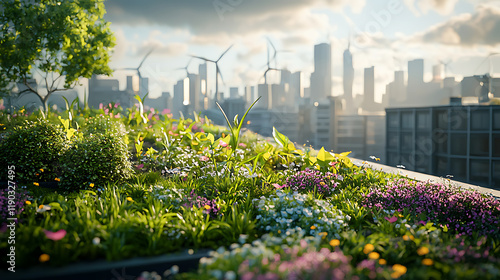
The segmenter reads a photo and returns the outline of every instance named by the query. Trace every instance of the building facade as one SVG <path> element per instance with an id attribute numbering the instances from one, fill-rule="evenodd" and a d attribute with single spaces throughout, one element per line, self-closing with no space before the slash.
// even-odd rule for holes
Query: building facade
<path id="1" fill-rule="evenodd" d="M 412 108 L 396 108 L 386 109 L 386 122 L 387 130 L 386 134 L 387 164 L 391 166 L 402 165 L 407 169 L 443 177 L 447 176 L 459 181 L 500 189 L 500 106 L 472 105 L 474 106 L 447 106 Z"/>

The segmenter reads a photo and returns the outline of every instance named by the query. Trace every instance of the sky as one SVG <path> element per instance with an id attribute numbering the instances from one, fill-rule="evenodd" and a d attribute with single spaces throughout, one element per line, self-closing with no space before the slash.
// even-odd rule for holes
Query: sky
<path id="1" fill-rule="evenodd" d="M 107 12 L 105 19 L 109 21 L 117 43 L 111 61 L 111 68 L 137 67 L 148 50 L 155 49 L 141 67 L 141 74 L 149 79 L 150 96 L 154 98 L 167 91 L 172 93 L 175 82 L 185 77 L 187 72 L 179 69 L 189 64 L 188 70 L 192 73 L 198 73 L 199 59 L 190 60 L 190 55 L 202 56 L 211 59 L 217 59 L 229 46 L 234 45 L 221 60 L 219 64 L 226 86 L 222 91 L 228 92 L 230 87 L 240 87 L 240 95 L 243 86 L 263 83 L 262 76 L 267 67 L 267 37 L 273 42 L 278 52 L 275 67 L 304 72 L 304 83 L 308 87 L 310 74 L 313 70 L 314 44 L 332 43 L 332 53 L 333 95 L 342 95 L 342 55 L 349 43 L 355 69 L 354 94 L 363 94 L 363 71 L 365 67 L 375 66 L 376 86 L 376 101 L 380 101 L 386 85 L 392 81 L 395 70 L 407 70 L 407 61 L 419 58 L 424 58 L 425 81 L 430 81 L 432 76 L 432 65 L 446 63 L 446 75 L 455 77 L 459 81 L 465 76 L 489 73 L 491 60 L 494 76 L 500 76 L 500 55 L 492 56 L 489 61 L 484 59 L 491 53 L 500 52 L 500 1 L 484 0 L 258 0 L 106 0 L 105 4 Z M 125 88 L 125 76 L 135 73 L 117 70 L 113 75 Z M 209 88 L 214 86 L 215 66 L 209 63 Z M 270 80 L 278 81 L 278 73 L 270 75 Z"/>

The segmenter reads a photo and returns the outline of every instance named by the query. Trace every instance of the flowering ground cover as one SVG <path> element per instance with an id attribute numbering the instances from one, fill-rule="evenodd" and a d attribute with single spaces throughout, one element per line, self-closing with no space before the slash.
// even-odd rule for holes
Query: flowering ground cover
<path id="1" fill-rule="evenodd" d="M 0 112 L 0 181 L 5 182 L 0 194 L 0 246 L 3 270 L 10 267 L 7 254 L 15 246 L 15 271 L 21 271 L 35 267 L 46 269 L 84 261 L 111 261 L 209 248 L 214 249 L 209 257 L 200 259 L 199 268 L 180 274 L 177 268 L 137 275 L 137 279 L 469 279 L 500 279 L 500 203 L 492 197 L 452 185 L 418 182 L 353 164 L 346 153 L 341 154 L 297 146 L 274 128 L 273 143 L 243 128 L 244 117 L 228 123 L 228 128 L 213 125 L 210 120 L 194 114 L 192 118 L 173 119 L 169 113 L 144 109 L 140 101 L 138 106 L 124 111 L 118 104 L 103 105 L 100 109 L 71 108 L 63 112 L 27 113 L 21 110 L 14 113 Z M 15 244 L 10 244 L 11 228 L 15 228 Z M 11 225 L 9 218 L 17 218 L 15 225 Z"/>

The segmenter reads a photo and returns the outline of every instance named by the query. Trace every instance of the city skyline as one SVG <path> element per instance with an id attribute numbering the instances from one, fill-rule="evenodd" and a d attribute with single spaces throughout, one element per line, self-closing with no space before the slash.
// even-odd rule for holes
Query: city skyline
<path id="1" fill-rule="evenodd" d="M 234 86 L 256 85 L 265 70 L 267 35 L 278 49 L 292 52 L 278 52 L 278 67 L 303 72 L 306 78 L 305 87 L 309 86 L 308 76 L 313 72 L 313 45 L 330 41 L 332 45 L 332 94 L 339 95 L 343 94 L 342 77 L 342 57 L 350 37 L 352 42 L 351 49 L 355 71 L 353 94 L 363 94 L 363 68 L 376 66 L 375 98 L 379 103 L 386 84 L 392 81 L 394 70 L 406 70 L 406 61 L 421 58 L 425 59 L 425 81 L 432 79 L 432 66 L 440 61 L 449 62 L 447 73 L 460 77 L 486 73 L 488 66 L 486 62 L 474 72 L 486 55 L 496 50 L 500 39 L 500 1 L 468 1 L 464 0 L 432 1 L 306 1 L 274 1 L 270 2 L 241 0 L 237 1 L 216 0 L 203 3 L 196 1 L 148 1 L 147 5 L 126 1 L 107 0 L 106 5 L 108 19 L 117 39 L 116 50 L 111 63 L 113 68 L 132 67 L 137 65 L 151 47 L 157 48 L 143 65 L 144 76 L 150 76 L 150 87 L 153 97 L 163 91 L 172 91 L 173 85 L 184 75 L 184 71 L 174 70 L 187 64 L 190 54 L 213 58 L 234 42 L 234 46 L 223 60 L 220 67 L 227 85 L 225 91 Z M 115 72 L 114 77 L 124 81 L 126 73 Z M 197 62 L 192 61 L 189 70 L 196 73 Z M 215 76 L 213 67 L 209 67 L 209 78 Z M 493 27 L 478 31 L 486 23 Z M 459 31 L 468 29 L 469 35 Z M 500 58 L 494 58 L 497 65 Z M 500 69 L 493 69 L 497 74 Z"/>

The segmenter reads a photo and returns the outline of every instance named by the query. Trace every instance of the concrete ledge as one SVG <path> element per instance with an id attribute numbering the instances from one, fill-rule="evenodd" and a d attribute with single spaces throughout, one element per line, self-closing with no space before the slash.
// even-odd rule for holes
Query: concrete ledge
<path id="1" fill-rule="evenodd" d="M 469 184 L 444 178 L 426 174 L 420 173 L 399 168 L 392 167 L 372 162 L 365 161 L 358 159 L 354 158 L 350 158 L 353 163 L 359 166 L 365 166 L 375 170 L 379 170 L 384 172 L 394 174 L 398 174 L 419 181 L 427 181 L 460 187 L 467 189 L 472 189 L 480 192 L 486 194 L 490 194 L 498 200 L 500 200 L 500 190 L 474 185 Z"/>

